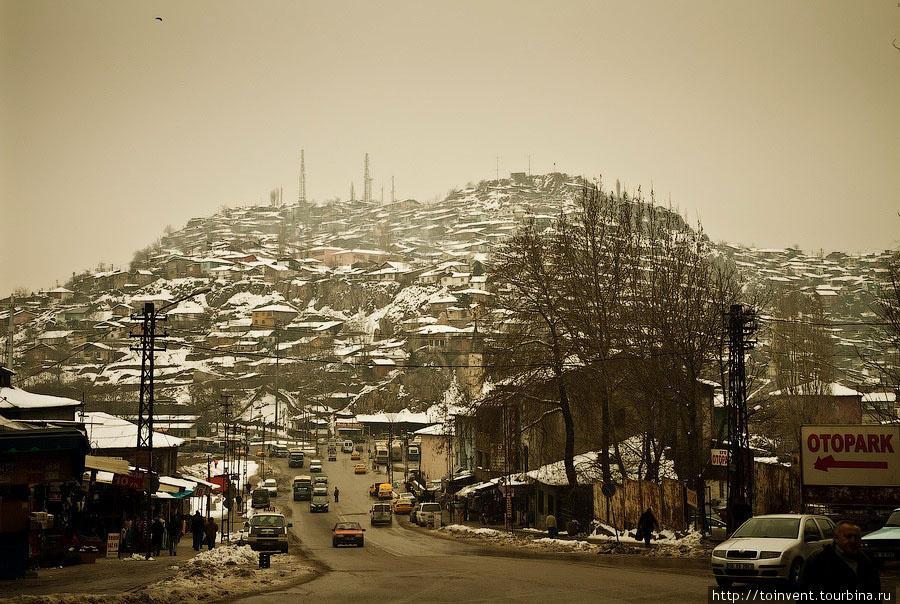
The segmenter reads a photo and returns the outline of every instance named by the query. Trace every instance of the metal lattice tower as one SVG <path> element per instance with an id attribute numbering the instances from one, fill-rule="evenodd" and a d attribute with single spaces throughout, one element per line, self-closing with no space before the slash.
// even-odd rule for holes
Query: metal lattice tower
<path id="1" fill-rule="evenodd" d="M 164 321 L 166 317 L 157 317 L 154 303 L 150 302 L 144 305 L 142 315 L 131 318 L 141 320 L 140 346 L 131 349 L 141 352 L 141 368 L 139 398 L 137 449 L 146 451 L 147 458 L 146 462 L 148 470 L 152 469 L 153 408 L 154 400 L 154 351 L 165 349 L 156 347 L 155 336 L 156 321 Z"/>
<path id="2" fill-rule="evenodd" d="M 307 202 L 306 194 L 306 186 L 305 165 L 304 150 L 301 150 L 300 174 L 299 187 L 299 192 L 298 201 L 301 205 Z"/>
<path id="3" fill-rule="evenodd" d="M 752 338 L 757 328 L 755 313 L 751 310 L 744 310 L 740 304 L 731 305 L 728 321 L 729 343 L 728 374 L 728 431 L 730 452 L 728 502 L 728 531 L 733 531 L 752 514 L 753 490 L 753 475 L 752 456 L 750 448 L 747 403 L 745 355 L 756 343 Z"/>
<path id="4" fill-rule="evenodd" d="M 363 202 L 371 202 L 371 182 L 369 167 L 369 157 L 368 153 L 365 154 L 364 175 L 364 191 Z"/>

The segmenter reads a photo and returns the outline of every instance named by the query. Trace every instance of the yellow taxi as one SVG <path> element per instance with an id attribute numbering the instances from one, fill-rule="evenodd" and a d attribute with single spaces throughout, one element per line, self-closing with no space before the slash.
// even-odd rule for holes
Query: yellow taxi
<path id="1" fill-rule="evenodd" d="M 366 464 L 356 464 L 354 467 L 354 473 L 357 474 L 366 474 L 367 472 L 367 468 Z"/>
<path id="2" fill-rule="evenodd" d="M 413 507 L 412 501 L 408 499 L 400 499 L 395 502 L 393 506 L 393 510 L 394 514 L 410 514 Z"/>
<path id="3" fill-rule="evenodd" d="M 359 451 L 353 451 L 351 455 L 351 460 L 359 460 L 361 459 L 361 455 Z"/>

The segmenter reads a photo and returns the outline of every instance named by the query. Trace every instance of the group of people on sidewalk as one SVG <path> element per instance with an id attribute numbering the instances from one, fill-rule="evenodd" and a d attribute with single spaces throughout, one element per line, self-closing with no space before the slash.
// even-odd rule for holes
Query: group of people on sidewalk
<path id="1" fill-rule="evenodd" d="M 202 516 L 198 510 L 191 519 L 190 528 L 193 539 L 193 550 L 200 551 L 203 545 L 207 545 L 210 550 L 215 547 L 219 526 L 211 515 L 206 521 Z"/>
<path id="2" fill-rule="evenodd" d="M 179 541 L 184 532 L 184 521 L 180 513 L 166 520 L 160 515 L 155 516 L 151 523 L 148 532 L 144 518 L 139 516 L 134 519 L 126 518 L 120 531 L 119 556 L 144 551 L 149 537 L 151 555 L 158 556 L 164 548 L 172 555 L 176 555 Z"/>

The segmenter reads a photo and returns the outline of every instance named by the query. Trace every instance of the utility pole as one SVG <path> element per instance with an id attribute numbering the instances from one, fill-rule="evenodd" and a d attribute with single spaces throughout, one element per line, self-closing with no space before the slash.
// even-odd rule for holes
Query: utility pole
<path id="1" fill-rule="evenodd" d="M 499 156 L 497 156 L 496 159 L 496 178 L 498 185 L 500 181 L 499 176 Z"/>
<path id="2" fill-rule="evenodd" d="M 147 472 L 144 485 L 146 490 L 146 509 L 145 513 L 146 529 L 146 559 L 150 560 L 152 547 L 150 536 L 150 530 L 152 522 L 153 464 L 153 419 L 154 389 L 154 352 L 165 348 L 156 348 L 155 337 L 156 321 L 164 321 L 166 317 L 158 317 L 153 301 L 144 304 L 142 315 L 132 315 L 132 319 L 141 321 L 141 333 L 131 336 L 140 338 L 140 347 L 130 347 L 134 351 L 141 351 L 141 366 L 137 439 L 137 466 L 145 465 Z"/>
<path id="3" fill-rule="evenodd" d="M 728 369 L 728 399 L 727 403 L 729 444 L 730 448 L 729 471 L 729 483 L 727 503 L 727 529 L 729 534 L 752 515 L 753 493 L 753 474 L 752 455 L 750 450 L 745 367 L 745 354 L 755 346 L 756 341 L 752 339 L 757 329 L 756 315 L 751 309 L 744 310 L 740 303 L 731 306 L 728 318 L 729 348 Z"/>
<path id="4" fill-rule="evenodd" d="M 392 174 L 391 181 L 391 201 L 392 205 L 396 200 L 395 193 L 395 186 L 394 177 Z"/>
<path id="5" fill-rule="evenodd" d="M 224 477 L 223 484 L 223 505 L 221 515 L 221 526 L 224 537 L 227 526 L 230 543 L 231 522 L 232 518 L 231 512 L 231 508 L 233 504 L 233 488 L 231 482 L 231 477 L 229 459 L 234 456 L 230 454 L 231 443 L 229 439 L 229 425 L 231 417 L 231 413 L 230 404 L 232 395 L 228 394 L 223 394 L 222 409 L 224 432 L 224 438 L 223 473 Z M 225 518 L 226 508 L 228 511 L 227 524 Z"/>
<path id="6" fill-rule="evenodd" d="M 278 414 L 279 416 L 278 385 L 279 361 L 279 349 L 278 351 L 280 336 L 278 320 L 275 323 L 275 360 L 276 358 L 274 381 L 275 405 L 275 415 L 274 419 L 275 427 L 275 438 L 278 438 L 279 421 Z"/>

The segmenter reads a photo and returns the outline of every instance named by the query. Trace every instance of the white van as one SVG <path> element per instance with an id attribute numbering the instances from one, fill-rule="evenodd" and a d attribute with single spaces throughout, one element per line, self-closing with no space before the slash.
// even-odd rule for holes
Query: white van
<path id="1" fill-rule="evenodd" d="M 352 453 L 353 449 L 353 442 L 350 440 L 345 440 L 342 444 L 342 453 Z"/>

